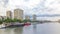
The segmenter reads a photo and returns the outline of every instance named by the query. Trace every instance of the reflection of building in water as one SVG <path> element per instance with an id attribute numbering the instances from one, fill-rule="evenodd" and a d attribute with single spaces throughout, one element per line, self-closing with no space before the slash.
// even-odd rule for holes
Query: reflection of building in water
<path id="1" fill-rule="evenodd" d="M 36 34 L 37 34 L 37 29 L 36 31 L 37 28 L 35 23 L 33 26 L 33 33 Z"/>
<path id="2" fill-rule="evenodd" d="M 0 30 L 0 34 L 14 34 L 13 30 L 15 29 L 10 29 L 6 28 L 8 29 L 2 29 Z"/>
<path id="3" fill-rule="evenodd" d="M 16 28 L 14 31 L 14 34 L 22 34 L 23 32 L 23 27 L 18 27 L 20 28 Z"/>
<path id="4" fill-rule="evenodd" d="M 34 24 L 33 26 L 34 30 L 36 28 L 36 24 Z"/>
<path id="5" fill-rule="evenodd" d="M 0 30 L 0 34 L 22 34 L 23 30 L 23 28 L 21 27 L 19 28 L 9 28 Z"/>

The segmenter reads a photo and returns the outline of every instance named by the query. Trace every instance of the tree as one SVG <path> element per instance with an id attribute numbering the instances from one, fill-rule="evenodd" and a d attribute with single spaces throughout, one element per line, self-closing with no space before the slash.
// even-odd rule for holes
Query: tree
<path id="1" fill-rule="evenodd" d="M 23 22 L 31 22 L 31 20 L 25 20 L 27 19 L 23 20 Z"/>
<path id="2" fill-rule="evenodd" d="M 0 18 L 0 24 L 4 23 L 3 22 Z"/>
<path id="3" fill-rule="evenodd" d="M 4 20 L 1 21 L 8 23 L 20 22 L 20 23 L 23 22 L 19 19 L 13 18 L 15 19 L 8 18 Z"/>
<path id="4" fill-rule="evenodd" d="M 13 22 L 12 21 L 12 19 L 8 18 L 3 21 L 7 23 Z"/>
<path id="5" fill-rule="evenodd" d="M 13 21 L 14 22 L 20 22 L 21 24 L 22 20 L 14 18 Z"/>

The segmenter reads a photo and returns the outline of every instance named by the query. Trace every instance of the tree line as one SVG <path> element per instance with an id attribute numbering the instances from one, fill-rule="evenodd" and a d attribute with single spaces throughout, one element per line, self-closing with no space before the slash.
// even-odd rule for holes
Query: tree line
<path id="1" fill-rule="evenodd" d="M 20 22 L 19 23 L 31 22 L 31 20 L 28 20 L 24 19 L 24 20 L 13 18 L 15 19 L 8 18 L 6 19 L 0 19 L 0 24 L 4 23 L 2 22 L 8 23 Z"/>

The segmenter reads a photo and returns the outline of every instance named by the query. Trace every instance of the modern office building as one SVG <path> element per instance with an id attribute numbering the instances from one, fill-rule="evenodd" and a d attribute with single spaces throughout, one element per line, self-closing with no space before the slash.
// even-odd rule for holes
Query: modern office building
<path id="1" fill-rule="evenodd" d="M 26 20 L 30 20 L 30 16 L 26 15 L 25 18 Z"/>
<path id="2" fill-rule="evenodd" d="M 7 19 L 8 18 L 12 18 L 12 12 L 11 11 L 7 11 L 6 14 Z"/>
<path id="3" fill-rule="evenodd" d="M 15 9 L 14 12 L 14 18 L 19 19 L 21 19 L 22 21 L 23 17 L 23 10 L 19 9 Z"/>
<path id="4" fill-rule="evenodd" d="M 36 21 L 36 15 L 33 15 L 33 21 Z"/>

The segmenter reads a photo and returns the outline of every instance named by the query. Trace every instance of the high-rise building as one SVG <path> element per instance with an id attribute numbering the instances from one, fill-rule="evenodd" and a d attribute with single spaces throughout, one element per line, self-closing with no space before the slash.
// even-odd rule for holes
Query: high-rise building
<path id="1" fill-rule="evenodd" d="M 33 15 L 33 21 L 36 21 L 36 15 Z"/>
<path id="2" fill-rule="evenodd" d="M 26 15 L 25 18 L 26 20 L 30 20 L 30 16 Z"/>
<path id="3" fill-rule="evenodd" d="M 6 14 L 7 18 L 12 18 L 12 12 L 11 11 L 7 11 Z"/>
<path id="4" fill-rule="evenodd" d="M 22 21 L 23 17 L 23 10 L 19 9 L 15 9 L 14 12 L 14 18 L 19 19 L 21 19 Z"/>

